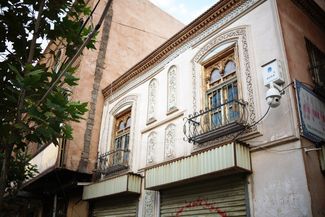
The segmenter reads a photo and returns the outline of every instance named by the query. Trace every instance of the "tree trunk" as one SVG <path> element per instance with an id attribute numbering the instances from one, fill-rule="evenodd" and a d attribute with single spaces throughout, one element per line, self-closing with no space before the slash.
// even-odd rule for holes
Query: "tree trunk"
<path id="1" fill-rule="evenodd" d="M 12 144 L 8 145 L 5 145 L 4 150 L 4 157 L 2 161 L 1 173 L 0 180 L 0 211 L 4 204 L 4 202 L 3 204 L 4 198 L 5 190 L 8 176 L 9 166 L 11 154 L 12 154 L 13 146 Z"/>

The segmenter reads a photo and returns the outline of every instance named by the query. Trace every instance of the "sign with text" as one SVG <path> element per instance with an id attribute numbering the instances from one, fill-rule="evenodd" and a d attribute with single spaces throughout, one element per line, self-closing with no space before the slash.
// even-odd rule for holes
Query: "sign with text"
<path id="1" fill-rule="evenodd" d="M 306 86 L 302 83 L 296 80 L 296 87 L 298 103 L 299 115 L 301 123 L 302 131 L 302 135 L 308 139 L 315 142 L 325 141 L 325 103 L 313 92 Z"/>

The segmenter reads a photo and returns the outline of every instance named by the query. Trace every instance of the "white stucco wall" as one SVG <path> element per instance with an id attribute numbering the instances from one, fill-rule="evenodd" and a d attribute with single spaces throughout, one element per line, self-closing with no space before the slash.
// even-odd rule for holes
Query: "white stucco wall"
<path id="1" fill-rule="evenodd" d="M 164 159 L 165 131 L 166 126 L 172 123 L 176 125 L 176 134 L 175 157 L 190 155 L 194 145 L 183 140 L 183 118 L 193 113 L 193 67 L 192 60 L 204 46 L 208 45 L 214 39 L 223 34 L 240 27 L 245 27 L 249 60 L 255 115 L 255 121 L 262 117 L 268 108 L 265 99 L 265 93 L 268 88 L 263 85 L 262 65 L 274 59 L 282 61 L 284 68 L 285 82 L 284 86 L 290 83 L 281 35 L 279 28 L 277 15 L 273 0 L 263 1 L 248 13 L 237 16 L 235 21 L 229 25 L 219 28 L 184 50 L 180 49 L 145 74 L 134 80 L 127 83 L 121 89 L 109 96 L 106 101 L 104 110 L 99 151 L 102 153 L 108 151 L 112 133 L 112 108 L 129 96 L 137 96 L 133 104 L 130 147 L 132 155 L 131 169 L 135 173 L 149 165 L 146 162 L 148 138 L 149 134 L 154 131 L 157 133 L 157 144 L 155 152 L 154 163 L 160 163 L 168 159 Z M 271 109 L 263 121 L 256 126 L 260 136 L 244 141 L 253 147 L 264 146 L 270 144 L 275 145 L 279 143 L 284 144 L 273 148 L 269 151 L 257 150 L 251 153 L 253 172 L 251 179 L 249 196 L 252 202 L 251 207 L 251 216 L 259 217 L 278 216 L 311 216 L 310 200 L 300 146 L 300 142 L 293 142 L 299 133 L 298 126 L 292 102 L 294 94 L 288 90 L 281 100 L 279 108 Z M 177 111 L 171 114 L 167 114 L 167 71 L 174 64 L 177 68 Z M 154 77 L 158 82 L 158 90 L 156 110 L 156 121 L 148 125 L 147 121 L 148 99 L 148 84 Z M 244 58 L 244 45 L 242 41 L 237 40 L 240 64 L 238 75 L 238 79 L 241 83 L 241 89 L 244 100 L 248 101 L 249 96 Z M 202 109 L 201 98 L 204 94 L 199 90 L 202 82 L 198 72 L 196 83 L 197 91 L 197 108 Z M 294 148 L 299 149 L 288 152 L 277 152 L 279 148 L 283 150 Z M 140 208 L 144 206 L 141 199 Z"/>
<path id="2" fill-rule="evenodd" d="M 254 209 L 254 216 L 259 217 L 289 216 L 302 217 L 307 217 L 312 216 L 310 204 L 310 195 L 308 189 L 307 182 L 304 170 L 304 165 L 302 155 L 303 150 L 284 151 L 290 149 L 297 148 L 301 145 L 297 142 L 261 151 L 252 153 L 252 163 L 253 171 L 252 175 L 253 181 L 253 193 L 252 197 Z"/>

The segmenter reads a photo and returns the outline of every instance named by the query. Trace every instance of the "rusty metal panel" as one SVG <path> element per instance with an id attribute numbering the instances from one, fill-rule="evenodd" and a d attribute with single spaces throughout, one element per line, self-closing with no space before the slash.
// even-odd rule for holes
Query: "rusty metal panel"
<path id="1" fill-rule="evenodd" d="M 145 187 L 150 189 L 155 187 L 196 177 L 203 175 L 212 173 L 216 172 L 237 166 L 235 163 L 235 155 L 234 151 L 238 150 L 236 154 L 239 165 L 238 166 L 248 170 L 250 170 L 250 156 L 249 149 L 245 146 L 238 144 L 231 143 L 197 154 L 193 155 L 189 157 L 183 158 L 179 160 L 146 170 Z M 234 147 L 236 144 L 236 150 Z"/>
<path id="2" fill-rule="evenodd" d="M 89 185 L 84 187 L 83 196 L 83 200 L 85 200 L 94 199 L 99 197 L 112 195 L 120 193 L 127 192 L 140 193 L 141 189 L 141 177 L 139 176 L 134 175 L 130 174 L 127 174 L 120 176 L 109 179 L 96 183 Z"/>
<path id="3" fill-rule="evenodd" d="M 249 147 L 239 144 L 235 144 L 236 146 L 236 150 L 237 166 L 247 170 L 251 171 L 251 163 L 250 152 Z"/>
<path id="4" fill-rule="evenodd" d="M 142 179 L 141 177 L 137 175 L 129 174 L 128 177 L 128 191 L 130 192 L 141 193 L 141 185 Z"/>
<path id="5" fill-rule="evenodd" d="M 222 178 L 185 185 L 170 189 L 160 191 L 161 198 L 160 217 L 179 216 L 237 216 L 235 217 L 243 216 L 247 216 L 247 198 L 245 198 L 245 185 L 244 178 L 240 176 L 231 176 L 233 177 Z"/>

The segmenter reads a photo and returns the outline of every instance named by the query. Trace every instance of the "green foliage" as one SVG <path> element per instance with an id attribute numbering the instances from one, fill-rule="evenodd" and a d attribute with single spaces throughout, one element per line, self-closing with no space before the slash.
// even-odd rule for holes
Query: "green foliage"
<path id="1" fill-rule="evenodd" d="M 35 176 L 38 172 L 36 166 L 31 164 L 30 161 L 31 160 L 30 156 L 18 149 L 16 149 L 10 159 L 10 167 L 11 165 L 8 175 L 8 179 L 6 187 L 10 196 L 15 196 L 15 194 L 19 188 L 18 187 L 22 185 L 23 181 L 27 180 Z M 0 154 L 0 166 L 2 166 L 2 157 Z"/>
<path id="2" fill-rule="evenodd" d="M 73 56 L 91 30 L 89 26 L 82 29 L 83 16 L 91 14 L 90 8 L 86 6 L 83 0 L 44 0 L 44 6 L 40 14 L 40 7 L 42 0 L 11 0 L 0 2 L 0 112 L 0 155 L 1 163 L 5 159 L 4 152 L 13 145 L 15 154 L 11 154 L 7 184 L 15 182 L 18 186 L 22 180 L 31 176 L 35 173 L 35 168 L 28 164 L 27 157 L 22 155 L 28 144 L 57 144 L 59 138 L 72 139 L 71 121 L 79 121 L 87 110 L 87 103 L 71 101 L 72 95 L 71 89 L 78 84 L 78 79 L 75 75 L 76 68 L 70 68 L 46 98 L 40 102 L 41 99 L 57 77 L 62 69 L 65 68 L 67 60 Z M 61 57 L 57 58 L 58 50 L 48 53 L 47 58 L 55 59 L 55 63 L 49 66 L 42 63 L 44 59 L 41 46 L 40 39 L 45 39 L 55 42 L 62 42 L 60 50 L 64 51 L 64 61 Z M 94 49 L 95 38 L 86 47 Z M 37 23 L 37 14 L 42 15 Z M 33 44 L 33 38 L 38 40 Z M 40 27 L 35 31 L 36 26 Z"/>

